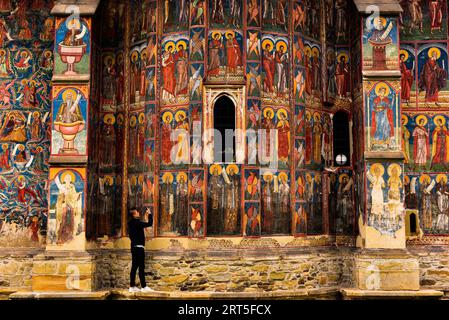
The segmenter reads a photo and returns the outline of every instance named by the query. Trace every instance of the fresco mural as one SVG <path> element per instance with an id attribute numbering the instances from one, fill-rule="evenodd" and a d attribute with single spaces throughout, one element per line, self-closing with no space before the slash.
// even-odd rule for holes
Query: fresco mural
<path id="1" fill-rule="evenodd" d="M 397 18 L 385 17 L 380 16 L 370 20 L 364 19 L 363 48 L 363 66 L 364 70 L 394 70 L 398 69 L 398 59 L 399 55 L 398 48 L 398 37 Z"/>
<path id="2" fill-rule="evenodd" d="M 404 222 L 403 217 L 404 209 L 403 200 L 404 202 L 403 183 L 403 168 L 398 163 L 372 163 L 367 168 L 367 192 L 366 196 L 367 200 L 367 209 L 369 213 L 368 225 L 373 227 L 382 234 L 394 237 L 396 231 L 402 227 Z"/>
<path id="3" fill-rule="evenodd" d="M 91 23 L 90 19 L 81 19 L 69 17 L 70 18 L 57 18 L 55 24 L 55 45 L 54 60 L 55 64 L 54 71 L 54 75 L 59 75 L 72 76 L 89 74 L 90 70 L 89 57 L 91 49 L 90 41 Z M 26 59 L 26 56 L 22 52 L 21 57 Z"/>
<path id="4" fill-rule="evenodd" d="M 52 168 L 50 172 L 50 206 L 48 222 L 48 231 L 47 240 L 50 245 L 65 246 L 69 246 L 78 239 L 84 237 L 85 227 L 85 217 L 84 210 L 86 182 L 85 184 L 86 173 L 86 169 L 56 169 Z"/>
<path id="5" fill-rule="evenodd" d="M 53 52 L 55 25 L 54 18 L 49 14 L 54 1 L 41 1 L 32 5 L 22 1 L 4 1 L 3 6 L 0 11 L 0 22 L 2 31 L 0 37 L 0 186 L 0 247 L 36 247 L 45 246 L 48 215 L 48 178 L 51 132 L 51 79 L 53 75 L 54 56 Z"/>

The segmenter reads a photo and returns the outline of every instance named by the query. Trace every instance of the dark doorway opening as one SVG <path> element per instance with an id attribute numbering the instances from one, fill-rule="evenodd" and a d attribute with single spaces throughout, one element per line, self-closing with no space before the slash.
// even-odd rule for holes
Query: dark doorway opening
<path id="1" fill-rule="evenodd" d="M 351 166 L 350 143 L 350 138 L 349 117 L 347 113 L 343 111 L 338 111 L 333 118 L 333 147 L 334 165 L 340 167 L 347 166 Z"/>
<path id="2" fill-rule="evenodd" d="M 214 129 L 216 130 L 214 134 L 214 162 L 219 163 L 228 162 L 235 162 L 235 106 L 232 100 L 227 96 L 223 95 L 216 100 L 214 107 Z M 226 133 L 229 136 L 226 142 Z"/>
<path id="3" fill-rule="evenodd" d="M 416 234 L 417 232 L 417 221 L 416 216 L 413 212 L 411 215 L 410 213 L 410 233 L 412 234 Z"/>

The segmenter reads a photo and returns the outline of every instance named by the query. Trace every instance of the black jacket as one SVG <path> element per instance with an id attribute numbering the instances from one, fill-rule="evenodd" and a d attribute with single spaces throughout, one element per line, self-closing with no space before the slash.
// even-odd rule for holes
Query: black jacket
<path id="1" fill-rule="evenodd" d="M 134 218 L 131 219 L 128 224 L 128 229 L 129 237 L 131 241 L 131 247 L 133 247 L 139 245 L 145 246 L 145 238 L 144 229 L 152 226 L 153 222 L 153 218 L 150 214 L 146 223 L 141 221 L 140 219 Z"/>

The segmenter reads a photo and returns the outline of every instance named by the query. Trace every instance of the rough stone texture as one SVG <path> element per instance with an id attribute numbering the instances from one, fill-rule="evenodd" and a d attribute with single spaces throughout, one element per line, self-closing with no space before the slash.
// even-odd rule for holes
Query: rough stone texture
<path id="1" fill-rule="evenodd" d="M 27 290 L 31 289 L 32 277 L 33 257 L 40 252 L 37 250 L 32 249 L 28 250 L 11 250 L 8 249 L 4 250 L 0 250 L 0 288 L 9 288 L 15 290 Z"/>
<path id="2" fill-rule="evenodd" d="M 340 286 L 352 286 L 352 280 L 353 258 L 349 250 L 313 249 L 302 252 L 295 250 L 278 250 L 277 254 L 264 252 L 256 253 L 243 250 L 192 252 L 185 251 L 180 253 L 166 252 L 153 252 L 147 254 L 147 260 L 146 279 L 149 286 L 159 291 L 181 291 L 252 292 L 326 288 Z M 126 288 L 129 284 L 129 275 L 131 260 L 129 251 L 102 250 L 95 252 L 97 256 L 97 265 L 95 278 L 97 288 Z"/>
<path id="3" fill-rule="evenodd" d="M 420 283 L 422 288 L 441 290 L 448 291 L 449 289 L 449 250 L 444 246 L 437 246 L 433 247 L 427 246 L 415 246 L 413 247 L 408 247 L 410 252 L 418 257 L 420 268 Z"/>

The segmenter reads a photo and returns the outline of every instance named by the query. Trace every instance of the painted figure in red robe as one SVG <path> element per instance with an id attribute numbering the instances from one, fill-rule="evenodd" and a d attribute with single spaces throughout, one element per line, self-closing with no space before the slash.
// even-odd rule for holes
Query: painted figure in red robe
<path id="1" fill-rule="evenodd" d="M 410 100 L 411 90 L 414 80 L 412 70 L 409 69 L 406 64 L 406 55 L 402 53 L 400 56 L 400 60 L 401 80 L 401 97 L 402 101 L 406 102 L 408 106 Z"/>

